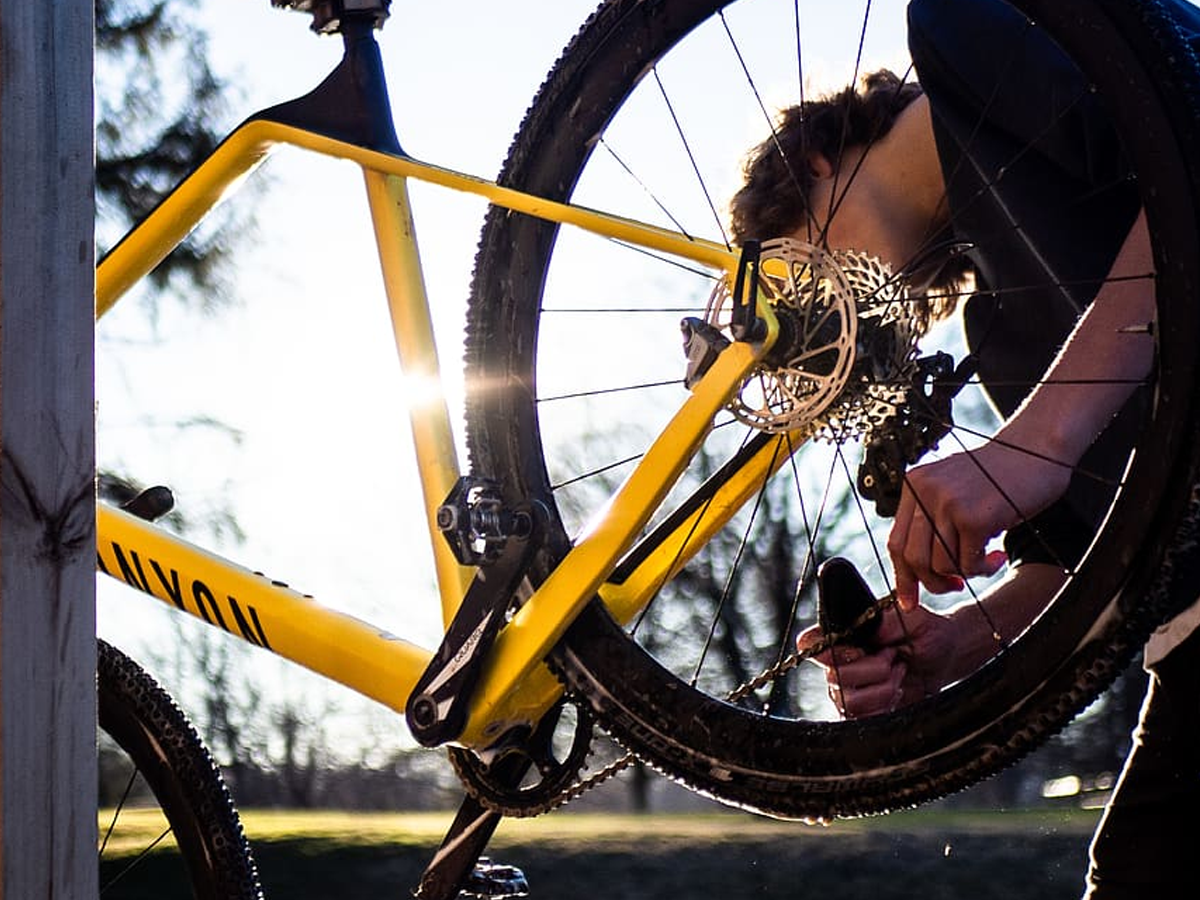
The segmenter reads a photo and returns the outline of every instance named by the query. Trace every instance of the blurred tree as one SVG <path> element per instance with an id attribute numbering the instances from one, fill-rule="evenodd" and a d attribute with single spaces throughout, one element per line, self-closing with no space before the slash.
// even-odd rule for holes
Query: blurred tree
<path id="1" fill-rule="evenodd" d="M 225 103 L 238 92 L 212 68 L 198 0 L 95 0 L 97 250 L 101 256 L 215 149 L 231 122 Z M 372 764 L 336 760 L 340 774 L 330 774 L 333 755 L 324 722 L 332 711 L 314 692 L 314 698 L 261 689 L 266 680 L 251 648 L 196 622 L 172 616 L 172 636 L 156 645 L 152 637 L 135 651 L 186 710 L 241 801 L 301 805 L 331 802 L 354 806 L 396 801 L 414 805 L 446 802 L 445 770 L 426 771 L 424 758 L 411 760 L 400 751 Z M 216 209 L 149 277 L 147 290 L 138 295 L 151 321 L 164 299 L 202 315 L 227 302 L 236 249 L 253 225 L 249 203 L 226 203 Z M 237 542 L 243 537 L 229 498 L 221 497 L 197 511 L 194 497 L 160 521 L 180 533 L 206 532 L 214 538 Z M 145 486 L 138 478 L 102 465 L 98 481 L 100 499 L 117 505 L 129 501 Z M 175 436 L 199 427 L 237 444 L 241 433 L 201 412 L 179 410 L 179 417 L 167 423 Z M 137 418 L 137 423 L 158 430 L 165 423 Z M 137 412 L 137 400 L 122 396 L 120 402 Z M 120 336 L 123 350 L 131 342 Z"/>
<path id="2" fill-rule="evenodd" d="M 95 0 L 95 36 L 96 234 L 98 256 L 103 257 L 131 227 L 145 217 L 183 177 L 193 170 L 218 144 L 230 87 L 210 66 L 206 33 L 199 23 L 197 0 Z M 226 279 L 232 263 L 232 248 L 252 225 L 250 205 L 223 204 L 149 275 L 148 288 L 138 295 L 152 318 L 162 298 L 169 297 L 188 309 L 210 312 L 227 300 Z M 112 471 L 101 462 L 100 497 L 109 502 L 124 503 L 142 486 L 126 473 Z M 202 428 L 238 442 L 241 434 L 208 415 L 187 414 L 169 424 L 175 429 Z M 225 504 L 203 514 L 203 525 L 214 534 L 240 537 L 237 520 Z M 187 520 L 176 510 L 170 523 L 178 531 L 200 523 L 195 516 Z M 136 410 L 138 404 L 125 398 L 125 403 Z"/>
<path id="3" fill-rule="evenodd" d="M 220 140 L 229 86 L 210 66 L 206 31 L 200 25 L 197 0 L 95 0 L 95 97 L 97 250 L 102 257 L 129 228 L 146 216 L 177 183 L 209 155 Z M 213 752 L 230 766 L 235 780 L 241 768 L 255 768 L 269 739 L 256 726 L 263 704 L 253 682 L 238 680 L 248 649 L 194 629 L 173 645 L 189 658 L 164 666 L 164 654 L 149 646 L 134 652 L 149 657 L 172 693 L 186 698 L 186 707 Z M 225 204 L 158 266 L 139 297 L 151 319 L 164 298 L 200 314 L 211 311 L 227 299 L 226 281 L 233 262 L 231 248 L 250 226 L 248 207 Z M 241 536 L 236 517 L 224 498 L 209 510 L 172 511 L 163 523 L 180 532 L 201 530 L 238 541 Z M 143 488 L 137 479 L 102 463 L 97 486 L 102 500 L 121 505 Z M 201 427 L 238 441 L 237 433 L 209 417 L 180 411 L 185 417 L 172 424 L 174 429 Z M 126 398 L 123 402 L 135 410 L 138 404 Z"/>
<path id="4" fill-rule="evenodd" d="M 98 253 L 104 254 L 127 229 L 153 209 L 169 189 L 215 148 L 220 136 L 213 130 L 221 121 L 228 87 L 211 69 L 207 53 L 207 35 L 198 23 L 196 0 L 96 0 L 96 189 Z M 229 259 L 230 235 L 249 225 L 243 214 L 227 206 L 217 211 L 217 219 L 193 233 L 151 276 L 150 304 L 166 292 L 190 306 L 207 311 L 223 297 L 221 278 Z"/>

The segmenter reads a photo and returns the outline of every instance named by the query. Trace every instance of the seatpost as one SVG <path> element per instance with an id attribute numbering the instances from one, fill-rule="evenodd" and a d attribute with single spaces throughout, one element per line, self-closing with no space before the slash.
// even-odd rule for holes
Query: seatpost
<path id="1" fill-rule="evenodd" d="M 271 0 L 273 6 L 293 9 L 297 11 L 310 13 L 313 17 L 312 30 L 322 34 L 345 33 L 345 24 L 357 20 L 369 21 L 371 28 L 380 28 L 388 17 L 391 0 Z"/>
<path id="2" fill-rule="evenodd" d="M 373 34 L 387 17 L 390 0 L 272 0 L 273 5 L 312 13 L 314 17 L 312 29 L 323 34 L 341 34 L 345 49 L 343 59 L 322 84 L 305 96 L 265 110 L 255 117 L 299 127 L 372 149 L 393 153 L 402 152 L 394 127 L 381 55 Z"/>

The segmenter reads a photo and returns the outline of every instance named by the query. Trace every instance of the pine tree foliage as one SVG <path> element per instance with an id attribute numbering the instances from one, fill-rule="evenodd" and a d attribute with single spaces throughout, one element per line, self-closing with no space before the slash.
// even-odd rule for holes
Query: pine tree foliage
<path id="1" fill-rule="evenodd" d="M 222 120 L 225 85 L 209 65 L 206 32 L 199 26 L 196 0 L 96 0 L 96 187 L 98 251 L 105 253 L 131 225 L 146 216 L 175 184 L 211 152 L 220 138 L 213 128 Z M 236 213 L 224 207 L 208 225 L 197 230 L 150 276 L 156 298 L 166 292 L 193 308 L 209 309 L 221 300 L 222 275 L 228 264 L 230 238 L 248 223 Z"/>

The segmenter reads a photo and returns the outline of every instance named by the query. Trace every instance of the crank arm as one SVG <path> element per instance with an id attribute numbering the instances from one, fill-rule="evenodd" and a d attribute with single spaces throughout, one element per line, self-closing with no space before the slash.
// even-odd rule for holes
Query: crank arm
<path id="1" fill-rule="evenodd" d="M 469 705 L 480 679 L 484 661 L 506 619 L 510 604 L 519 589 L 534 555 L 542 544 L 546 514 L 541 506 L 537 504 L 515 510 L 515 515 L 529 525 L 507 539 L 498 554 L 485 566 L 480 567 L 438 649 L 412 692 L 406 707 L 407 722 L 416 740 L 428 748 L 458 739 L 466 724 Z"/>

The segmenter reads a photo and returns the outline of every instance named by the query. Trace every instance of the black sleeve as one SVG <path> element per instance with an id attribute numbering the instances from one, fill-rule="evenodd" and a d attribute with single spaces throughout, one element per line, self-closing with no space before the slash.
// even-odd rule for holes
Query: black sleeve
<path id="1" fill-rule="evenodd" d="M 970 243 L 980 291 L 967 302 L 963 315 L 968 344 L 978 360 L 979 376 L 1001 416 L 1010 416 L 1037 381 L 1104 280 L 1140 206 L 1135 186 L 1129 179 L 1118 136 L 1081 74 L 1050 39 L 1013 8 L 995 0 L 912 0 L 909 7 L 909 44 L 917 74 L 928 98 L 955 236 Z M 1062 502 L 1031 529 L 1011 534 L 1013 556 L 1035 559 L 1046 553 L 1067 566 L 1077 559 L 1112 490 L 1101 482 L 1078 478 Z M 1126 457 L 1127 429 L 1122 425 L 1112 427 L 1084 459 L 1088 469 L 1116 480 Z"/>

